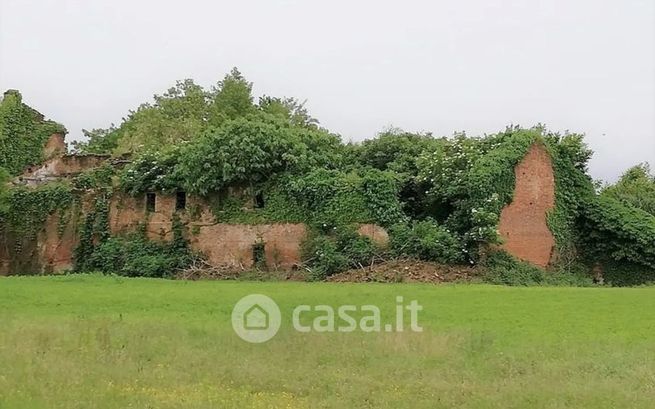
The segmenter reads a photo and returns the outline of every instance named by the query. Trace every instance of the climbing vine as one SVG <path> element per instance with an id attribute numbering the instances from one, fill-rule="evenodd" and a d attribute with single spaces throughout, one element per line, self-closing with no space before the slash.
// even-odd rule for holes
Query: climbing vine
<path id="1" fill-rule="evenodd" d="M 111 188 L 113 184 L 113 179 L 112 179 L 116 172 L 112 166 L 108 164 L 105 164 L 97 168 L 86 170 L 74 177 L 72 181 L 75 188 L 81 190 L 87 190 Z"/>
<path id="2" fill-rule="evenodd" d="M 81 240 L 76 252 L 76 271 L 97 271 L 109 274 L 115 274 L 127 276 L 164 277 L 171 277 L 179 270 L 186 268 L 195 260 L 202 256 L 191 251 L 185 233 L 185 228 L 176 214 L 173 218 L 172 225 L 173 236 L 170 242 L 158 242 L 147 239 L 146 224 L 141 224 L 137 230 L 127 235 L 111 236 L 104 223 L 105 206 L 104 199 L 100 198 L 96 202 L 95 211 L 87 215 L 81 235 Z"/>
<path id="3" fill-rule="evenodd" d="M 355 223 L 376 223 L 384 226 L 388 226 L 405 220 L 398 197 L 398 182 L 392 173 L 369 169 L 353 172 L 345 172 L 333 170 L 317 169 L 302 175 L 286 174 L 273 179 L 266 183 L 246 187 L 241 195 L 226 190 L 225 194 L 212 196 L 214 214 L 219 222 L 223 222 L 256 224 L 257 223 L 284 222 L 303 223 L 322 229 L 344 226 Z M 253 198 L 261 194 L 263 205 L 253 209 Z"/>
<path id="4" fill-rule="evenodd" d="M 136 153 L 124 170 L 107 165 L 81 172 L 64 183 L 49 183 L 36 188 L 10 187 L 6 182 L 32 164 L 42 162 L 44 145 L 51 134 L 66 130 L 25 105 L 19 92 L 7 91 L 0 103 L 0 231 L 3 243 L 24 272 L 37 271 L 36 242 L 50 215 L 58 214 L 57 234 L 62 237 L 73 220 L 72 206 L 77 204 L 79 246 L 75 251 L 75 269 L 162 276 L 189 263 L 193 256 L 186 240 L 186 227 L 176 215 L 173 220 L 173 237 L 170 243 L 152 243 L 143 230 L 124 237 L 111 237 L 109 226 L 109 203 L 116 188 L 137 197 L 147 192 L 183 192 L 202 197 L 211 207 L 217 223 L 305 223 L 311 232 L 306 253 L 321 277 L 381 254 L 368 242 L 352 233 L 358 223 L 373 223 L 389 228 L 392 254 L 446 263 L 483 263 L 489 249 L 501 243 L 497 229 L 502 209 L 513 201 L 515 186 L 515 168 L 534 144 L 543 145 L 552 159 L 555 181 L 555 205 L 546 220 L 556 240 L 555 269 L 580 271 L 580 263 L 605 265 L 618 272 L 622 262 L 642 271 L 623 281 L 624 273 L 612 273 L 614 283 L 646 280 L 655 269 L 655 223 L 650 212 L 652 199 L 642 197 L 644 191 L 652 192 L 653 181 L 647 167 L 633 170 L 621 185 L 597 195 L 586 168 L 591 155 L 581 135 L 551 133 L 541 126 L 528 129 L 513 126 L 500 133 L 472 138 L 460 133 L 450 139 L 390 130 L 363 144 L 342 144 L 339 137 L 320 127 L 295 100 L 266 97 L 254 104 L 249 83 L 235 70 L 213 94 L 186 80 L 131 114 L 120 127 L 93 131 L 91 143 L 79 147 L 87 152 L 131 148 Z M 518 282 L 544 282 L 541 275 L 502 256 L 495 256 L 495 283 L 514 280 L 502 272 L 509 265 L 518 271 Z M 186 210 L 192 220 L 201 216 L 198 206 Z"/>
<path id="5" fill-rule="evenodd" d="M 42 266 L 38 265 L 39 260 L 35 253 L 37 249 L 37 237 L 44 230 L 48 216 L 58 213 L 59 221 L 57 228 L 61 236 L 71 207 L 75 202 L 75 197 L 69 184 L 63 183 L 45 185 L 38 188 L 17 187 L 9 190 L 3 199 L 4 203 L 0 212 L 0 233 L 5 244 L 10 253 L 8 258 L 12 261 L 11 270 L 16 273 L 23 274 L 41 270 Z"/>
<path id="6" fill-rule="evenodd" d="M 105 191 L 99 193 L 94 200 L 94 206 L 85 216 L 79 232 L 79 243 L 74 252 L 74 268 L 78 271 L 89 271 L 92 266 L 92 257 L 97 247 L 101 246 L 105 242 L 111 237 L 109 223 L 109 200 L 108 193 Z"/>
<path id="7" fill-rule="evenodd" d="M 555 178 L 555 208 L 548 216 L 548 224 L 555 237 L 559 261 L 574 257 L 577 233 L 575 224 L 586 197 L 593 194 L 593 185 L 586 173 L 586 165 L 591 153 L 582 141 L 582 136 L 574 134 L 561 135 L 549 132 L 540 126 L 531 129 L 512 127 L 501 133 L 480 138 L 470 138 L 460 135 L 448 141 L 432 152 L 424 153 L 419 161 L 421 180 L 429 186 L 428 194 L 435 204 L 434 214 L 452 231 L 459 236 L 474 261 L 478 256 L 478 250 L 488 243 L 495 244 L 500 243 L 497 228 L 502 209 L 513 200 L 515 185 L 515 167 L 523 158 L 533 144 L 541 144 L 549 153 L 553 162 Z"/>
<path id="8" fill-rule="evenodd" d="M 61 125 L 52 121 L 45 121 L 41 114 L 24 104 L 20 93 L 14 90 L 6 91 L 3 98 L 0 102 L 0 167 L 5 168 L 11 175 L 16 175 L 24 171 L 25 167 L 32 164 L 40 163 L 43 158 L 43 149 L 49 137 L 55 133 L 65 133 L 65 128 Z"/>
<path id="9" fill-rule="evenodd" d="M 580 219 L 580 227 L 585 233 L 580 239 L 589 258 L 599 261 L 625 262 L 642 266 L 655 271 L 655 217 L 640 209 L 624 205 L 617 200 L 610 197 L 601 196 L 592 198 L 585 206 L 583 215 Z"/>

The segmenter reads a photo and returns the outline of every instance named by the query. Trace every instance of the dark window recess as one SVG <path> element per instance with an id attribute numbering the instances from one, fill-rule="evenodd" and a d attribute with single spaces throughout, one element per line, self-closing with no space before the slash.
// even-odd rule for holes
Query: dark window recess
<path id="1" fill-rule="evenodd" d="M 150 212 L 154 212 L 155 211 L 156 201 L 156 194 L 154 193 L 146 193 L 146 211 Z"/>
<path id="2" fill-rule="evenodd" d="M 228 188 L 223 188 L 218 191 L 218 199 L 220 204 L 225 204 L 229 197 L 229 192 Z"/>
<path id="3" fill-rule="evenodd" d="M 265 269 L 266 267 L 265 248 L 265 244 L 262 242 L 253 245 L 252 249 L 253 253 L 253 262 L 255 267 L 261 269 Z"/>
<path id="4" fill-rule="evenodd" d="M 258 192 L 255 196 L 255 204 L 254 202 L 255 208 L 263 208 L 265 204 L 264 197 L 262 192 Z"/>
<path id="5" fill-rule="evenodd" d="M 187 198 L 185 192 L 178 191 L 176 195 L 176 210 L 178 211 L 185 210 L 186 208 L 186 202 Z"/>

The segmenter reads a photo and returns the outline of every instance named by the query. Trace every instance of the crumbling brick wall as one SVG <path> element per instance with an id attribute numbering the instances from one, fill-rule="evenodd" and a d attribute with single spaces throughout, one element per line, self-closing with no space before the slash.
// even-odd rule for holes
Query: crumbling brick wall
<path id="1" fill-rule="evenodd" d="M 184 212 L 176 210 L 176 195 L 157 194 L 154 210 L 147 211 L 145 196 L 135 198 L 116 192 L 111 200 L 109 219 L 111 233 L 115 235 L 134 231 L 140 224 L 145 223 L 147 236 L 153 240 L 170 240 L 172 236 L 172 219 L 176 212 L 187 228 L 191 247 L 206 254 L 210 264 L 249 268 L 254 264 L 253 246 L 263 244 L 266 264 L 272 268 L 290 269 L 301 262 L 300 245 L 308 230 L 304 224 L 269 224 L 251 225 L 216 223 L 208 202 L 202 198 L 189 196 Z M 547 215 L 555 206 L 555 180 L 551 157 L 543 145 L 535 143 L 515 169 L 516 182 L 513 201 L 502 210 L 498 227 L 503 243 L 501 247 L 516 257 L 545 268 L 551 259 L 555 243 L 554 237 L 547 224 Z M 58 271 L 72 268 L 74 250 L 79 241 L 77 225 L 81 214 L 90 209 L 70 209 L 71 214 L 53 214 L 47 220 L 34 245 L 32 265 L 39 265 L 40 272 Z M 41 183 L 54 179 L 75 175 L 82 171 L 102 165 L 109 158 L 99 155 L 56 155 L 64 146 L 63 137 L 53 136 L 46 147 L 53 156 L 38 167 L 29 170 L 20 178 Z M 383 228 L 370 224 L 360 225 L 359 232 L 384 246 L 389 242 L 388 234 Z M 8 243 L 0 243 L 0 275 L 9 273 L 12 261 L 7 250 Z M 60 223 L 62 217 L 66 218 L 66 223 Z"/>
<path id="2" fill-rule="evenodd" d="M 67 153 L 67 146 L 65 142 L 65 135 L 62 133 L 56 133 L 51 135 L 46 144 L 44 148 L 44 158 L 49 159 L 54 157 L 61 156 Z"/>
<path id="3" fill-rule="evenodd" d="M 99 167 L 107 161 L 109 157 L 108 155 L 65 155 L 61 156 L 55 156 L 47 160 L 41 165 L 29 167 L 21 176 L 17 177 L 14 183 L 34 186 L 66 178 L 80 174 L 83 171 Z"/>
<path id="4" fill-rule="evenodd" d="M 180 211 L 176 209 L 176 195 L 155 194 L 154 211 L 146 211 L 147 204 L 145 196 L 135 197 L 119 194 L 115 194 L 111 201 L 109 214 L 110 230 L 112 234 L 120 234 L 135 230 L 139 224 L 145 222 L 146 232 L 150 240 L 172 240 L 172 220 L 176 212 L 181 222 L 185 224 L 191 248 L 201 252 L 207 257 L 207 261 L 212 265 L 243 268 L 251 268 L 254 264 L 254 245 L 263 244 L 266 267 L 270 268 L 291 269 L 301 263 L 300 247 L 306 233 L 306 228 L 304 224 L 279 223 L 250 225 L 242 224 L 217 223 L 207 202 L 201 198 L 193 196 L 187 197 L 186 210 Z"/>
<path id="5" fill-rule="evenodd" d="M 541 144 L 534 144 L 520 163 L 515 168 L 516 181 L 513 201 L 502 210 L 498 229 L 503 241 L 502 248 L 519 259 L 532 263 L 538 266 L 545 267 L 549 264 L 555 243 L 554 237 L 547 224 L 547 215 L 555 206 L 555 180 L 551 157 L 545 147 Z"/>
<path id="6" fill-rule="evenodd" d="M 204 253 L 211 264 L 250 268 L 254 263 L 254 246 L 263 244 L 266 265 L 271 268 L 291 269 L 301 262 L 300 246 L 308 228 L 303 224 L 267 224 L 253 225 L 217 223 L 208 202 L 202 198 L 191 196 L 186 200 L 186 210 L 180 211 L 176 208 L 176 195 L 157 194 L 154 209 L 148 212 L 145 196 L 133 197 L 116 192 L 110 202 L 109 225 L 112 235 L 123 234 L 135 230 L 140 224 L 145 223 L 147 236 L 153 240 L 170 240 L 172 236 L 172 220 L 175 212 L 186 226 L 191 247 Z M 502 210 L 498 228 L 503 241 L 502 248 L 518 258 L 543 267 L 548 265 L 556 242 L 546 223 L 547 213 L 553 209 L 555 200 L 555 183 L 551 157 L 543 145 L 535 143 L 515 169 L 516 183 L 513 202 Z M 81 201 L 83 208 L 66 210 L 71 214 L 53 214 L 47 220 L 43 229 L 33 244 L 31 266 L 39 266 L 38 272 L 60 271 L 72 268 L 74 250 L 79 241 L 79 222 L 84 213 L 89 211 L 93 201 L 83 197 Z M 108 157 L 91 155 L 87 156 L 64 155 L 47 160 L 43 165 L 27 172 L 23 177 L 39 180 L 66 177 L 103 164 Z M 370 224 L 360 225 L 359 232 L 384 246 L 389 242 L 388 234 L 383 228 Z M 7 249 L 10 243 L 0 243 L 0 275 L 10 273 L 11 262 Z M 61 217 L 66 217 L 66 223 L 61 223 Z"/>

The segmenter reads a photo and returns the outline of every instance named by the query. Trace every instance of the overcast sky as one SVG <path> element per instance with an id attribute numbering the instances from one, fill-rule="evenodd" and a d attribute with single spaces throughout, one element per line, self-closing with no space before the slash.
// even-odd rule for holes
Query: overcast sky
<path id="1" fill-rule="evenodd" d="M 170 87 L 177 79 L 192 78 L 205 87 L 213 84 L 235 65 L 254 85 L 255 95 L 293 96 L 306 101 L 311 113 L 326 127 L 350 141 L 369 138 L 390 125 L 413 131 L 430 131 L 439 136 L 464 130 L 471 135 L 496 132 L 511 123 L 530 126 L 541 121 L 553 130 L 583 132 L 595 153 L 591 166 L 592 177 L 613 180 L 627 167 L 645 160 L 655 166 L 655 0 L 468 0 L 448 1 L 322 0 L 180 1 L 156 0 L 0 0 L 0 89 L 18 88 L 28 104 L 70 129 L 69 140 L 80 138 L 82 128 L 106 127 L 113 122 L 118 124 L 127 111 Z"/>

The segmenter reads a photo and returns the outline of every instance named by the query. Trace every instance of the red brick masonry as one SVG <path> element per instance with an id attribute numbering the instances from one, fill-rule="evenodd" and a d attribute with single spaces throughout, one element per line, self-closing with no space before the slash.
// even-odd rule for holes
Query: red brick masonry
<path id="1" fill-rule="evenodd" d="M 550 262 L 555 242 L 554 237 L 547 224 L 547 214 L 554 208 L 555 200 L 555 181 L 551 157 L 544 146 L 540 144 L 534 144 L 523 159 L 515 169 L 516 182 L 513 202 L 502 210 L 498 230 L 504 242 L 501 247 L 511 254 L 521 259 L 545 268 Z"/>

